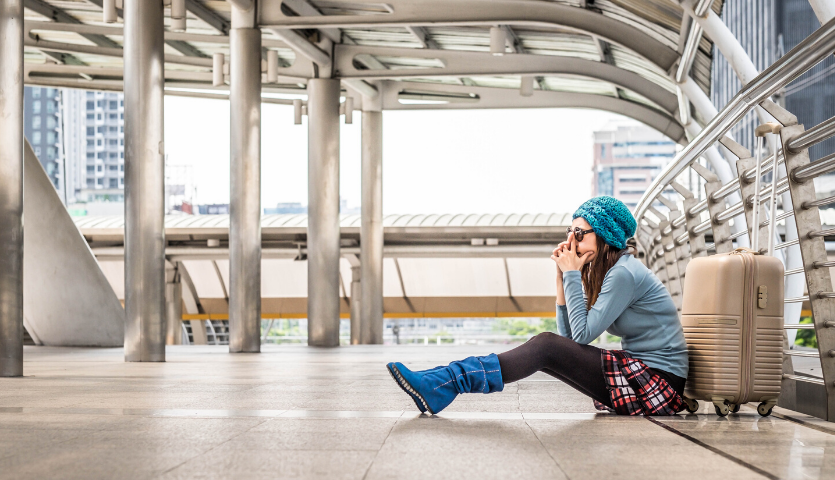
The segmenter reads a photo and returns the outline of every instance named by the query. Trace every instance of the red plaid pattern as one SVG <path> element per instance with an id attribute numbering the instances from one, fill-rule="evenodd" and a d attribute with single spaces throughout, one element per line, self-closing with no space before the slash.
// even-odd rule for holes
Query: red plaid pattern
<path id="1" fill-rule="evenodd" d="M 611 411 L 621 415 L 670 416 L 684 410 L 685 402 L 669 384 L 666 380 L 654 373 L 641 361 L 631 357 L 621 350 L 602 350 L 602 361 L 606 383 L 614 410 L 599 402 L 594 401 L 595 407 L 602 411 Z"/>

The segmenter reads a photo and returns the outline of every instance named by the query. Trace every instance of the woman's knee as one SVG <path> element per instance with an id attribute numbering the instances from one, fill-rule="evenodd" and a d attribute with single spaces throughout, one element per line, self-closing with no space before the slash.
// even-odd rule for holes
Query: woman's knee
<path id="1" fill-rule="evenodd" d="M 551 332 L 542 332 L 531 338 L 531 340 L 538 344 L 557 347 L 555 346 L 565 345 L 566 342 L 574 342 L 567 338 L 555 333 Z"/>

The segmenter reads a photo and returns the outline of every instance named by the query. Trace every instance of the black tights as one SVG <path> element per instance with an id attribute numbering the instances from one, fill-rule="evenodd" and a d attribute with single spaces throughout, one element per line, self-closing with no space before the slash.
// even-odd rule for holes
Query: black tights
<path id="1" fill-rule="evenodd" d="M 608 406 L 611 404 L 603 373 L 601 350 L 595 347 L 579 344 L 568 338 L 549 332 L 545 332 L 535 336 L 523 345 L 498 355 L 501 368 L 502 379 L 505 384 L 520 380 L 540 371 L 559 379 L 584 394 Z"/>

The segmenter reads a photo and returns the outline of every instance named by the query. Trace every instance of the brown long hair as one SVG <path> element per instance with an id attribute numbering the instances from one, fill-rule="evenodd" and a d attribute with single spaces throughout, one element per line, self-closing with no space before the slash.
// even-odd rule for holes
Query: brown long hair
<path id="1" fill-rule="evenodd" d="M 633 239 L 627 240 L 627 248 L 619 250 L 605 243 L 601 236 L 597 235 L 597 254 L 593 261 L 584 265 L 581 271 L 581 276 L 583 285 L 587 299 L 587 308 L 590 310 L 595 303 L 600 293 L 605 275 L 617 262 L 622 256 L 632 253 L 635 243 Z"/>

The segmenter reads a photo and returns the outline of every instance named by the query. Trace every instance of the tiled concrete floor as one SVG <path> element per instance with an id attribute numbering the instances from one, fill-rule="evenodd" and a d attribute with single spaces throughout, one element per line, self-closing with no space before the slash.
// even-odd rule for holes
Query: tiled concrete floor
<path id="1" fill-rule="evenodd" d="M 169 347 L 167 364 L 123 363 L 121 349 L 70 349 L 26 347 L 25 378 L 0 379 L 0 478 L 326 478 L 330 479 L 433 478 L 569 478 L 574 479 L 735 478 L 835 478 L 835 430 L 828 430 L 829 424 L 806 425 L 777 416 L 762 419 L 750 408 L 724 419 L 708 413 L 655 420 L 595 414 L 590 401 L 565 385 L 542 374 L 508 386 L 499 394 L 462 396 L 438 417 L 419 416 L 411 400 L 394 384 L 383 367 L 386 361 L 398 360 L 420 369 L 463 357 L 506 348 L 436 346 L 350 347 L 328 350 L 296 346 L 265 346 L 262 354 L 229 355 L 225 347 Z"/>

